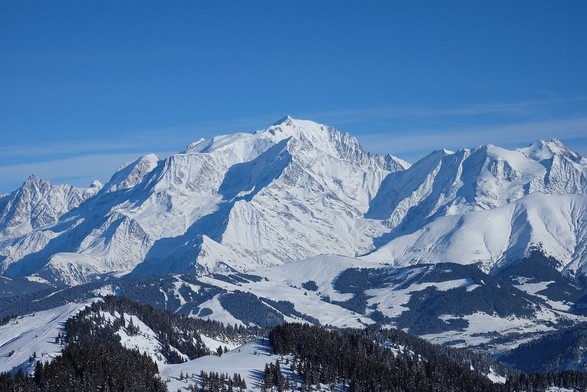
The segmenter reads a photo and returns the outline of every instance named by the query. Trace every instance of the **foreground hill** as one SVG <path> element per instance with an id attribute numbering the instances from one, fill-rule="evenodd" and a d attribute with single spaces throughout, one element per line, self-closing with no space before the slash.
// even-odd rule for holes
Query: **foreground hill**
<path id="1" fill-rule="evenodd" d="M 548 375 L 526 374 L 508 369 L 505 365 L 490 358 L 467 350 L 443 348 L 397 330 L 370 329 L 366 330 L 335 330 L 300 324 L 287 324 L 272 329 L 267 337 L 259 337 L 260 329 L 236 328 L 213 322 L 204 322 L 168 313 L 122 298 L 107 296 L 104 300 L 83 306 L 69 307 L 65 312 L 76 309 L 77 313 L 61 323 L 62 330 L 55 335 L 54 345 L 62 350 L 52 358 L 36 355 L 37 344 L 45 344 L 40 340 L 32 343 L 25 339 L 15 339 L 15 352 L 22 351 L 19 343 L 33 352 L 27 362 L 8 373 L 0 374 L 0 389 L 10 391 L 84 391 L 107 390 L 142 391 L 189 390 L 218 391 L 262 391 L 266 390 L 323 391 L 417 391 L 426 389 L 465 391 L 543 391 L 561 387 L 583 390 L 587 385 L 586 373 L 572 372 L 552 373 Z M 211 335 L 232 347 L 220 346 L 215 350 L 205 346 L 212 341 Z M 47 316 L 33 314 L 24 317 L 30 321 Z M 34 330 L 33 323 L 29 322 L 30 330 Z"/>
<path id="2" fill-rule="evenodd" d="M 468 347 L 492 354 L 503 354 L 520 344 L 537 338 L 547 332 L 585 322 L 583 292 L 573 279 L 560 273 L 556 261 L 535 250 L 531 255 L 494 274 L 487 274 L 475 266 L 452 263 L 422 264 L 407 267 L 387 266 L 339 256 L 323 256 L 245 273 L 212 274 L 207 276 L 179 275 L 93 283 L 62 289 L 39 285 L 32 286 L 25 294 L 15 281 L 11 281 L 14 293 L 4 299 L 4 305 L 0 310 L 0 317 L 41 311 L 110 294 L 120 295 L 183 315 L 243 326 L 253 325 L 268 328 L 287 322 L 303 322 L 340 328 L 391 327 L 400 328 L 434 342 L 456 347 Z"/>

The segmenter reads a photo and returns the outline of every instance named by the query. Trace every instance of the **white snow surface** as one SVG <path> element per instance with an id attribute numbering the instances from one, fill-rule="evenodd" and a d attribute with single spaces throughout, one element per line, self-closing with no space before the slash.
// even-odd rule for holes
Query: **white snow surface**
<path id="1" fill-rule="evenodd" d="M 405 162 L 390 156 L 375 155 L 364 151 L 355 138 L 325 125 L 288 117 L 264 130 L 251 134 L 238 134 L 218 137 L 193 143 L 182 153 L 160 160 L 155 155 L 148 155 L 122 167 L 102 189 L 82 203 L 69 203 L 68 209 L 79 208 L 61 220 L 53 219 L 42 226 L 22 229 L 19 237 L 0 237 L 1 255 L 7 256 L 0 266 L 10 276 L 27 276 L 33 273 L 48 280 L 73 285 L 91 281 L 105 274 L 120 276 L 131 272 L 138 266 L 136 274 L 163 273 L 182 273 L 197 268 L 201 273 L 229 268 L 244 271 L 264 266 L 276 265 L 325 253 L 339 253 L 351 256 L 368 251 L 372 246 L 372 235 L 383 232 L 384 227 L 376 222 L 360 222 L 383 179 L 391 173 L 409 167 Z M 40 256 L 32 260 L 25 256 L 35 251 Z M 23 215 L 24 223 L 31 220 Z"/>
<path id="2" fill-rule="evenodd" d="M 192 143 L 184 151 L 161 160 L 151 153 L 121 167 L 103 187 L 97 183 L 85 190 L 58 185 L 31 176 L 20 189 L 0 199 L 0 272 L 10 277 L 33 276 L 38 280 L 75 285 L 111 276 L 198 272 L 247 271 L 327 254 L 355 257 L 365 255 L 365 260 L 403 265 L 431 261 L 450 261 L 481 264 L 490 269 L 538 244 L 572 272 L 586 273 L 587 232 L 585 214 L 587 183 L 587 159 L 568 149 L 559 140 L 539 141 L 526 148 L 512 151 L 491 145 L 457 151 L 437 150 L 412 166 L 397 158 L 369 153 L 350 135 L 323 124 L 287 117 L 261 131 L 213 137 Z"/>
<path id="3" fill-rule="evenodd" d="M 522 258 L 531 246 L 538 246 L 547 254 L 563 262 L 564 268 L 572 272 L 585 272 L 583 260 L 587 259 L 587 195 L 551 195 L 535 193 L 501 207 L 462 214 L 440 217 L 412 233 L 398 236 L 376 251 L 364 257 L 365 260 L 375 262 L 389 262 L 396 265 L 403 265 L 419 263 L 452 262 L 467 264 L 480 263 L 487 272 L 507 260 L 507 256 Z"/>
<path id="4" fill-rule="evenodd" d="M 491 368 L 490 367 L 490 371 L 486 376 L 494 383 L 505 384 L 506 380 L 507 380 L 506 377 L 497 373 Z"/>
<path id="5" fill-rule="evenodd" d="M 269 298 L 274 301 L 285 301 L 293 303 L 296 311 L 316 319 L 323 325 L 332 325 L 337 327 L 362 328 L 374 322 L 363 315 L 330 302 L 335 301 L 346 301 L 352 298 L 352 293 L 341 293 L 333 288 L 333 280 L 341 273 L 350 267 L 375 268 L 383 268 L 380 264 L 365 262 L 359 259 L 332 255 L 323 255 L 268 268 L 263 268 L 250 272 L 254 275 L 261 277 L 260 281 L 234 284 L 209 277 L 201 277 L 202 282 L 211 284 L 225 289 L 230 292 L 239 291 L 249 292 L 261 298 Z M 242 324 L 223 309 L 216 296 L 203 304 L 199 308 L 209 308 L 214 312 L 208 316 L 204 317 L 232 324 Z M 312 281 L 318 286 L 315 291 L 303 288 L 303 284 Z M 301 318 L 285 316 L 285 322 L 308 322 Z"/>
<path id="6" fill-rule="evenodd" d="M 556 329 L 553 325 L 561 314 L 556 311 L 543 309 L 537 312 L 534 317 L 526 318 L 511 316 L 503 318 L 495 315 L 479 312 L 461 317 L 445 315 L 440 318 L 446 321 L 455 318 L 461 318 L 466 319 L 469 325 L 463 330 L 455 331 L 449 331 L 441 333 L 419 336 L 436 344 L 449 344 L 453 347 L 462 348 L 478 347 L 485 344 L 484 350 L 493 353 L 504 352 L 532 339 L 537 337 L 542 332 L 554 331 Z M 513 339 L 510 343 L 491 346 L 488 345 L 492 339 L 490 334 L 496 334 L 501 336 L 505 336 L 511 334 L 534 334 L 530 337 Z M 579 321 L 585 319 L 569 314 L 563 314 L 566 319 Z M 553 324 L 548 325 L 548 321 L 552 321 Z M 460 342 L 455 344 L 451 342 Z"/>
<path id="7" fill-rule="evenodd" d="M 270 355 L 269 350 L 269 343 L 267 339 L 257 339 L 220 356 L 212 355 L 199 358 L 182 364 L 166 365 L 159 367 L 162 380 L 167 383 L 167 386 L 170 391 L 187 390 L 190 384 L 192 385 L 199 381 L 199 371 L 225 373 L 231 376 L 237 373 L 243 377 L 247 385 L 247 391 L 260 391 L 263 382 L 261 376 L 267 363 L 273 363 L 277 360 L 283 361 L 286 357 L 282 357 L 278 355 Z M 186 380 L 180 380 L 180 374 L 189 375 Z M 282 370 L 288 369 L 281 361 L 281 366 Z"/>
<path id="8" fill-rule="evenodd" d="M 59 333 L 65 333 L 64 324 L 67 319 L 75 315 L 96 299 L 81 303 L 70 303 L 53 309 L 20 316 L 12 320 L 7 324 L 0 327 L 0 372 L 14 372 L 21 368 L 25 373 L 33 371 L 36 361 L 48 362 L 60 354 L 62 348 L 55 340 Z M 29 359 L 36 351 L 36 359 L 29 363 Z"/>
<path id="9" fill-rule="evenodd" d="M 54 185 L 47 181 L 32 175 L 23 183 L 22 187 L 10 194 L 0 198 L 0 238 L 5 239 L 16 238 L 37 229 L 56 223 L 61 216 L 75 208 L 96 194 L 100 189 L 99 183 L 87 189 L 82 189 L 67 185 Z"/>
<path id="10" fill-rule="evenodd" d="M 231 350 L 235 349 L 239 347 L 239 345 L 233 342 L 226 342 L 212 338 L 202 334 L 200 334 L 200 339 L 201 337 L 202 341 L 211 352 L 214 352 L 220 347 L 224 349 L 225 347 L 229 350 Z"/>
<path id="11" fill-rule="evenodd" d="M 393 282 L 382 288 L 366 289 L 367 301 L 366 316 L 375 308 L 387 317 L 394 318 L 409 310 L 408 305 L 413 293 L 420 292 L 429 287 L 434 287 L 436 291 L 444 291 L 461 287 L 470 292 L 479 289 L 484 282 L 477 283 L 468 278 L 436 282 L 418 283 L 417 278 L 424 275 L 429 266 L 405 269 L 365 262 L 359 259 L 338 256 L 324 255 L 279 266 L 252 271 L 251 274 L 261 277 L 260 281 L 232 283 L 210 277 L 201 277 L 202 282 L 223 288 L 229 292 L 240 291 L 249 292 L 260 298 L 269 298 L 274 301 L 287 301 L 293 304 L 297 312 L 316 319 L 323 325 L 331 325 L 342 328 L 346 327 L 363 328 L 374 323 L 367 317 L 331 302 L 346 302 L 354 296 L 350 293 L 341 293 L 335 289 L 333 283 L 338 275 L 349 268 L 374 269 L 388 269 L 387 273 L 394 277 Z M 478 312 L 462 316 L 442 315 L 440 320 L 465 319 L 469 325 L 462 330 L 422 336 L 435 343 L 448 344 L 458 347 L 478 347 L 484 345 L 487 351 L 502 351 L 509 347 L 501 343 L 494 345 L 492 342 L 497 335 L 510 336 L 512 347 L 536 336 L 542 332 L 554 330 L 554 326 L 562 320 L 573 322 L 585 321 L 585 317 L 578 316 L 568 313 L 569 306 L 559 302 L 550 301 L 542 297 L 548 306 L 538 306 L 532 314 L 522 317 L 500 317 L 496 315 Z M 237 320 L 224 309 L 216 297 L 199 306 L 213 311 L 206 318 L 218 320 L 232 324 L 241 322 Z M 306 320 L 293 316 L 287 316 L 284 320 L 294 322 L 307 322 Z M 313 281 L 317 288 L 311 291 L 303 286 Z M 547 283 L 541 283 L 530 288 L 547 287 Z M 393 321 L 389 326 L 394 327 Z"/>
<path id="12" fill-rule="evenodd" d="M 125 315 L 125 326 L 132 322 L 134 326 L 138 328 L 138 333 L 133 335 L 129 334 L 127 328 L 120 328 L 116 333 L 121 339 L 121 344 L 128 349 L 135 349 L 142 353 L 146 354 L 154 360 L 159 365 L 167 363 L 163 356 L 161 354 L 163 347 L 158 339 L 158 335 L 150 328 L 140 320 L 137 316 L 131 315 Z M 106 319 L 111 321 L 120 318 L 118 312 L 114 316 L 109 313 L 102 312 L 102 315 L 106 316 Z M 177 350 L 174 350 L 186 361 L 187 357 Z"/>

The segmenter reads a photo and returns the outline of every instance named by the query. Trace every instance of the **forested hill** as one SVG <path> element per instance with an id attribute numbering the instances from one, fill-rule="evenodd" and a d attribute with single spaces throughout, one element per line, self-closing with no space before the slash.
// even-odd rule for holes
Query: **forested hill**
<path id="1" fill-rule="evenodd" d="M 184 362 L 211 354 L 212 349 L 203 342 L 202 336 L 235 342 L 250 340 L 266 332 L 258 328 L 234 327 L 213 321 L 190 318 L 181 316 L 119 297 L 108 296 L 102 301 L 95 302 L 65 322 L 65 333 L 55 337 L 56 343 L 61 343 L 64 347 L 59 356 L 50 362 L 43 362 L 33 353 L 27 365 L 34 365 L 34 371 L 27 375 L 21 370 L 12 375 L 8 373 L 0 374 L 0 391 L 41 391 L 45 392 L 92 391 L 163 391 L 168 390 L 158 375 L 158 365 Z"/>
<path id="2" fill-rule="evenodd" d="M 211 337 L 220 342 L 225 341 L 242 344 L 266 333 L 265 329 L 254 327 L 245 327 L 241 325 L 228 325 L 212 320 L 207 320 L 179 315 L 122 297 L 106 296 L 103 301 L 94 302 L 90 307 L 79 313 L 77 317 L 71 320 L 70 334 L 77 335 L 74 329 L 79 324 L 78 319 L 90 318 L 94 320 L 90 325 L 106 326 L 116 333 L 122 326 L 130 336 L 141 332 L 141 328 L 153 331 L 155 339 L 169 352 L 169 357 L 165 356 L 164 363 L 177 363 L 207 355 L 211 352 L 202 341 L 202 336 Z M 134 325 L 133 320 L 145 325 Z M 185 354 L 180 357 L 177 353 Z"/>
<path id="3" fill-rule="evenodd" d="M 464 350 L 446 349 L 426 342 L 398 331 L 378 331 L 360 330 L 330 331 L 319 327 L 297 324 L 287 324 L 273 329 L 270 334 L 270 340 L 275 353 L 293 356 L 291 368 L 305 380 L 301 390 L 316 390 L 317 385 L 329 385 L 331 390 L 340 390 L 372 392 L 382 391 L 544 391 L 551 387 L 571 388 L 582 391 L 587 388 L 587 374 L 579 372 L 567 372 L 530 375 L 507 370 L 504 366 L 487 357 L 480 356 Z M 265 380 L 267 388 L 282 390 L 289 382 L 277 374 L 278 364 L 267 366 Z M 500 379 L 495 370 L 507 372 L 507 378 Z M 489 370 L 490 374 L 484 374 L 484 370 Z"/>
<path id="4" fill-rule="evenodd" d="M 579 391 L 587 390 L 587 373 L 575 371 L 554 373 L 528 374 L 513 370 L 488 356 L 461 349 L 442 347 L 401 331 L 390 329 L 332 329 L 304 324 L 286 324 L 276 327 L 269 332 L 269 339 L 255 339 L 267 334 L 267 330 L 237 326 L 229 326 L 214 322 L 180 316 L 123 298 L 108 296 L 82 310 L 65 322 L 65 333 L 54 337 L 64 347 L 58 357 L 49 362 L 43 362 L 34 353 L 29 360 L 30 373 L 0 374 L 0 391 L 77 391 L 150 391 L 181 390 L 209 392 L 248 391 L 347 391 L 351 392 L 402 391 L 545 391 L 554 386 Z M 248 343 L 240 347 L 234 342 L 252 341 L 270 341 L 266 353 L 259 352 Z M 218 343 L 223 340 L 231 342 L 232 351 L 225 355 L 226 349 L 219 351 L 210 346 L 210 341 Z"/>

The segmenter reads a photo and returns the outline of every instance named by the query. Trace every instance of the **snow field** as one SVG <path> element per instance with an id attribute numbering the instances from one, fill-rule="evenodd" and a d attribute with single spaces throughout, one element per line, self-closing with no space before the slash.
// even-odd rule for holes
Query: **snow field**
<path id="1" fill-rule="evenodd" d="M 97 299 L 82 303 L 70 303 L 50 310 L 42 311 L 18 317 L 9 321 L 6 325 L 0 326 L 0 372 L 15 372 L 21 368 L 25 373 L 32 372 L 36 361 L 50 361 L 61 353 L 62 346 L 55 341 L 59 333 L 64 333 L 64 322 Z M 29 358 L 36 352 L 36 358 L 29 362 Z"/>

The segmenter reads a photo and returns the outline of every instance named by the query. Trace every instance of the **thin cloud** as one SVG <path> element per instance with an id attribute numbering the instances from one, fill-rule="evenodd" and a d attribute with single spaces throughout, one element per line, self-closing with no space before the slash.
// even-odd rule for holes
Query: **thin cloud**
<path id="1" fill-rule="evenodd" d="M 587 97 L 575 97 L 566 99 L 560 98 L 554 98 L 543 100 L 515 102 L 466 105 L 458 107 L 434 109 L 424 109 L 413 111 L 410 115 L 424 117 L 449 116 L 461 116 L 470 117 L 484 115 L 495 115 L 510 116 L 514 115 L 521 116 L 532 115 L 538 112 L 543 112 L 545 107 L 557 107 L 561 105 L 570 105 L 587 100 Z"/>
<path id="2" fill-rule="evenodd" d="M 124 164 L 135 160 L 140 156 L 134 153 L 113 153 L 111 154 L 93 154 L 50 160 L 34 163 L 24 163 L 0 166 L 0 193 L 8 193 L 18 188 L 31 174 L 41 178 L 49 179 L 55 184 L 65 183 L 80 187 L 89 187 L 92 181 L 97 179 L 102 182 L 108 181 L 118 168 Z"/>
<path id="3" fill-rule="evenodd" d="M 442 148 L 453 149 L 478 146 L 488 144 L 494 144 L 509 148 L 526 146 L 534 141 L 541 139 L 549 140 L 555 138 L 560 139 L 580 154 L 585 155 L 587 144 L 587 117 L 577 117 L 577 118 L 527 122 L 512 124 L 478 126 L 464 128 L 454 127 L 412 130 L 408 132 L 393 132 L 365 134 L 359 136 L 359 140 L 367 150 L 379 153 L 390 153 L 399 157 L 413 162 L 431 152 Z"/>
<path id="4" fill-rule="evenodd" d="M 93 140 L 86 141 L 80 140 L 70 140 L 70 141 L 43 143 L 45 144 L 29 144 L 13 145 L 0 147 L 0 154 L 4 157 L 17 157 L 22 158 L 54 156 L 57 155 L 81 154 L 94 153 L 104 151 L 114 152 L 115 151 L 128 151 L 137 148 L 132 143 L 123 141 L 109 141 L 103 140 L 99 141 Z"/>
<path id="5" fill-rule="evenodd" d="M 202 122 L 148 130 L 122 132 L 114 139 L 86 140 L 71 140 L 39 144 L 25 144 L 0 147 L 0 194 L 6 194 L 18 188 L 32 174 L 48 179 L 55 183 L 66 183 L 80 187 L 87 187 L 95 178 L 105 183 L 121 165 L 149 153 L 153 153 L 162 158 L 181 151 L 190 143 L 204 137 L 239 131 L 251 131 L 263 128 L 280 117 L 275 115 L 270 121 L 264 116 L 260 116 Z"/>
<path id="6" fill-rule="evenodd" d="M 225 120 L 209 121 L 159 128 L 120 132 L 115 139 L 71 139 L 54 142 L 0 146 L 0 156 L 2 160 L 15 157 L 22 158 L 37 158 L 43 162 L 50 157 L 57 157 L 73 155 L 127 153 L 134 152 L 153 152 L 164 150 L 179 152 L 189 144 L 203 137 L 209 137 L 223 133 L 248 132 L 263 128 L 280 117 L 276 115 L 272 118 L 268 115 L 260 117 L 247 117 Z"/>
<path id="7" fill-rule="evenodd" d="M 319 121 L 336 126 L 355 135 L 367 150 L 380 153 L 390 153 L 413 163 L 433 150 L 445 148 L 456 149 L 493 143 L 507 148 L 522 147 L 538 139 L 559 138 L 571 148 L 585 156 L 587 149 L 587 117 L 547 118 L 531 121 L 527 119 L 540 116 L 526 116 L 558 102 L 574 103 L 581 102 L 587 98 L 579 97 L 571 99 L 556 99 L 515 103 L 499 103 L 448 108 L 378 108 L 317 113 L 298 117 Z M 282 113 L 214 121 L 207 121 L 158 129 L 150 129 L 141 131 L 121 132 L 115 140 L 72 140 L 42 144 L 0 147 L 0 193 L 15 190 L 31 173 L 58 183 L 70 183 L 77 186 L 88 186 L 94 178 L 106 182 L 121 164 L 131 161 L 146 153 L 155 153 L 161 158 L 183 150 L 186 145 L 201 138 L 238 131 L 249 132 L 264 128 L 286 114 Z M 495 114 L 509 117 L 479 124 L 474 122 L 475 117 L 483 114 Z M 389 119 L 410 120 L 408 129 L 390 123 Z M 378 131 L 364 132 L 372 128 L 377 121 Z M 388 129 L 381 130 L 382 124 L 390 124 Z"/>
<path id="8" fill-rule="evenodd" d="M 568 98 L 553 98 L 541 100 L 514 102 L 499 102 L 483 104 L 476 104 L 447 107 L 433 108 L 410 106 L 380 107 L 361 109 L 349 109 L 334 111 L 326 111 L 307 114 L 308 118 L 319 118 L 342 124 L 387 119 L 393 119 L 429 122 L 443 122 L 449 117 L 461 117 L 465 118 L 486 115 L 500 116 L 505 117 L 538 115 L 542 116 L 546 113 L 557 111 L 561 107 L 567 107 L 587 101 L 587 97 L 580 96 Z M 454 125 L 470 126 L 465 122 L 456 121 Z"/>

